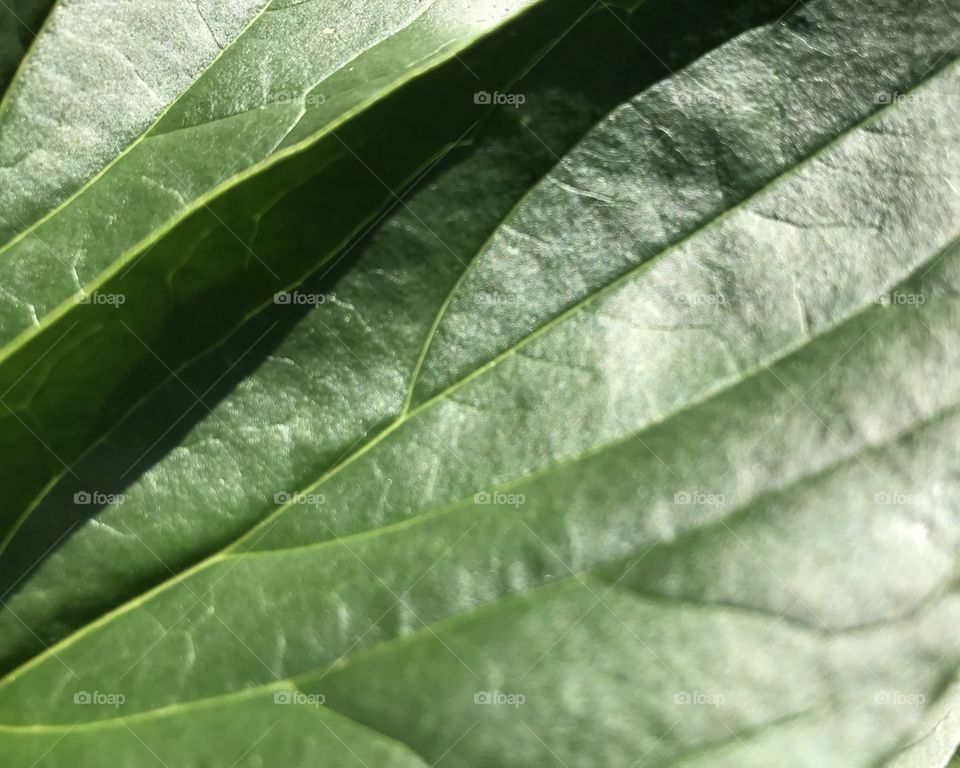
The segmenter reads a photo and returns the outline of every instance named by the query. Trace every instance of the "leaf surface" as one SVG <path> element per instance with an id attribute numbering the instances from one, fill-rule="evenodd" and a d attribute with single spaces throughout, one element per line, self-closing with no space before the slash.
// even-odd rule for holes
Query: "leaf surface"
<path id="1" fill-rule="evenodd" d="M 390 0 L 371 12 L 366 2 L 263 0 L 133 3 L 105 6 L 94 0 L 58 4 L 0 107 L 0 449 L 11 458 L 0 489 L 7 502 L 0 517 L 0 541 L 17 526 L 39 495 L 159 383 L 236 328 L 251 312 L 303 277 L 352 237 L 422 168 L 465 136 L 484 113 L 472 95 L 510 79 L 529 56 L 560 33 L 583 11 L 579 3 L 541 5 L 540 0 L 479 3 L 465 0 Z M 490 33 L 517 19 L 517 28 L 490 41 Z M 375 127 L 385 122 L 395 129 L 384 143 Z M 441 94 L 452 101 L 448 110 L 430 110 Z"/>
<path id="2" fill-rule="evenodd" d="M 31 653 L 143 589 L 192 564 L 260 520 L 273 508 L 273 487 L 303 487 L 362 440 L 398 416 L 409 394 L 408 384 L 440 306 L 471 258 L 525 193 L 585 131 L 615 105 L 685 62 L 674 40 L 692 32 L 689 24 L 652 6 L 637 17 L 634 26 L 669 58 L 643 47 L 613 14 L 596 14 L 575 27 L 519 85 L 528 100 L 523 109 L 500 110 L 481 145 L 443 163 L 441 179 L 420 190 L 384 220 L 383 232 L 350 252 L 298 291 L 302 296 L 328 299 L 337 309 L 311 313 L 298 328 L 306 307 L 278 306 L 260 316 L 225 346 L 166 387 L 153 402 L 60 484 L 25 525 L 15 543 L 0 562 L 0 592 L 13 608 L 5 617 L 3 659 L 8 664 Z M 378 389 L 383 397 L 361 396 L 349 404 L 340 396 L 324 406 L 310 382 L 290 375 L 290 352 L 328 360 L 333 370 L 319 392 L 334 392 L 343 373 L 372 386 L 370 372 L 392 357 L 398 373 Z M 699 21 L 686 58 L 765 18 L 736 6 L 729 11 L 704 8 L 698 1 L 689 8 Z M 251 412 L 269 423 L 284 424 L 310 416 L 284 443 L 265 445 L 263 455 L 250 454 L 249 443 L 263 440 L 263 429 L 249 420 Z M 364 317 L 355 320 L 335 298 L 345 268 L 365 275 L 368 262 L 373 272 L 350 302 Z M 214 403 L 235 387 L 248 388 L 244 377 L 266 357 L 271 362 L 249 396 L 219 409 Z M 141 509 L 135 535 L 144 546 L 129 547 L 128 518 L 94 499 L 122 493 L 124 510 Z M 241 504 L 213 516 L 223 482 Z M 218 467 L 219 479 L 212 487 L 193 470 L 193 462 Z M 376 277 L 388 262 L 403 266 L 398 284 Z M 139 483 L 137 476 L 171 449 L 180 458 L 164 462 Z M 386 294 L 396 302 L 376 320 L 370 311 Z M 423 263 L 423 249 L 439 250 L 448 263 Z M 50 598 L 67 579 L 75 585 L 68 597 Z M 789 8 L 787 0 L 766 10 L 768 21 Z M 222 474 L 240 456 L 250 456 L 251 463 Z M 604 56 L 577 57 L 578 50 L 604 50 Z M 355 270 L 354 257 L 371 249 L 381 255 L 363 257 Z M 204 415 L 210 415 L 191 437 L 189 430 Z M 243 412 L 242 423 L 221 416 Z M 78 493 L 94 503 L 75 504 Z M 321 342 L 329 332 L 340 338 Z M 474 206 L 480 189 L 483 204 Z M 474 208 L 469 219 L 461 211 Z M 351 417 L 340 419 L 343 407 Z"/>
<path id="3" fill-rule="evenodd" d="M 958 67 L 950 36 L 960 10 L 952 4 L 815 0 L 777 22 L 745 35 L 613 111 L 510 211 L 473 226 L 451 225 L 465 239 L 425 246 L 409 215 L 393 216 L 328 293 L 200 424 L 36 572 L 6 608 L 31 624 L 45 614 L 43 581 L 97 553 L 137 551 L 131 562 L 183 558 L 182 540 L 203 541 L 209 557 L 85 626 L 9 673 L 0 684 L 2 735 L 20 764 L 76 764 L 107 738 L 139 737 L 175 763 L 189 759 L 191 741 L 163 737 L 190 725 L 244 722 L 247 744 L 275 725 L 295 749 L 340 751 L 354 728 L 372 729 L 368 748 L 429 765 L 497 765 L 924 766 L 947 760 L 959 731 L 947 714 L 956 706 L 957 596 L 960 277 Z M 411 207 L 478 194 L 473 174 L 513 145 L 494 141 L 420 191 Z M 74 704 L 78 691 L 125 695 L 121 707 Z M 467 261 L 454 255 L 491 225 L 497 228 Z M 338 737 L 302 724 L 307 715 L 320 715 Z M 108 578 L 77 592 L 99 600 Z M 241 760 L 269 754 L 266 735 Z"/>

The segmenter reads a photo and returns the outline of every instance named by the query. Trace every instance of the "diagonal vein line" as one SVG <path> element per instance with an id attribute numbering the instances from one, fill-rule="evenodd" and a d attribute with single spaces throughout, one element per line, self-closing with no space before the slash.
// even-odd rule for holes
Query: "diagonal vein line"
<path id="1" fill-rule="evenodd" d="M 737 204 L 702 223 L 679 240 L 652 254 L 652 258 L 635 265 L 594 292 L 573 304 L 490 360 L 412 410 L 405 412 L 377 436 L 344 462 L 348 464 L 371 448 L 421 411 L 440 401 L 510 357 L 539 338 L 545 335 L 600 298 L 612 293 L 637 275 L 651 268 L 654 262 L 679 249 L 686 243 L 710 228 L 716 226 L 745 208 L 749 202 L 759 197 L 824 154 L 848 136 L 877 119 L 877 115 L 890 110 L 889 106 L 872 114 L 826 143 Z M 317 481 L 317 486 L 341 469 L 342 464 L 327 473 Z M 819 333 L 805 338 L 804 343 L 819 337 Z M 824 332 L 833 328 L 827 327 Z"/>
<path id="2" fill-rule="evenodd" d="M 598 443 L 580 453 L 557 459 L 539 469 L 487 489 L 501 491 L 521 486 L 565 468 L 590 459 L 666 424 L 744 385 L 768 370 L 768 366 L 791 358 L 813 343 L 864 313 L 873 309 L 872 304 L 844 319 L 834 327 L 827 327 L 788 350 L 775 360 L 763 361 L 752 369 L 742 372 L 740 377 L 722 381 L 718 385 L 687 401 L 683 405 L 640 424 L 636 429 L 615 436 L 605 442 Z M 313 491 L 319 488 L 347 464 L 385 436 L 383 433 L 335 466 L 307 489 Z M 953 413 L 960 404 L 955 403 L 944 407 L 932 416 L 916 422 L 903 432 L 894 436 L 894 440 L 902 435 L 921 428 L 945 414 Z M 404 524 L 417 517 L 425 518 L 457 509 L 472 497 L 468 496 L 404 520 L 400 524 Z M 239 544 L 259 529 L 256 525 L 251 531 L 223 550 L 229 556 L 248 556 L 249 553 L 232 554 Z M 263 520 L 272 528 L 291 502 L 274 510 L 273 516 Z M 271 551 L 310 549 L 326 546 L 330 542 L 314 542 L 309 544 Z M 775 423 L 761 437 L 757 444 L 799 403 L 795 404 L 775 417 Z M 886 445 L 890 440 L 865 444 L 858 450 L 868 450 Z M 387 525 L 377 530 L 389 530 L 393 525 Z M 369 532 L 361 531 L 358 535 L 364 535 Z M 666 468 L 671 469 L 660 459 Z"/>

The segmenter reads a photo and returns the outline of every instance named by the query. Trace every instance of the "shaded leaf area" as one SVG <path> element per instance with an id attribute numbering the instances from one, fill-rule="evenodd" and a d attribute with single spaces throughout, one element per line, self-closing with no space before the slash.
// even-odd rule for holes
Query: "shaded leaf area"
<path id="1" fill-rule="evenodd" d="M 686 37 L 686 60 L 740 30 L 783 14 L 789 3 L 759 6 L 751 1 L 716 10 L 694 1 L 680 20 L 658 3 L 646 7 L 627 29 L 613 14 L 597 14 L 583 21 L 515 87 L 528 99 L 522 109 L 503 109 L 494 116 L 479 144 L 451 155 L 384 218 L 379 230 L 353 246 L 298 291 L 301 296 L 330 302 L 322 312 L 294 303 L 265 311 L 232 339 L 169 386 L 60 484 L 32 517 L 2 561 L 2 595 L 12 610 L 5 616 L 3 658 L 8 667 L 113 606 L 222 547 L 270 512 L 278 489 L 300 489 L 360 441 L 399 415 L 416 359 L 443 298 L 470 259 L 530 187 L 610 108 L 679 67 L 685 56 L 676 39 Z M 307 419 L 286 445 L 266 445 L 258 457 L 248 451 L 271 431 L 262 424 L 219 419 L 219 414 L 238 413 L 251 407 L 260 419 L 280 425 L 294 416 Z M 327 381 L 306 384 L 283 347 L 305 350 L 322 344 L 317 359 L 328 359 Z M 400 372 L 363 395 L 345 389 L 323 406 L 317 395 L 335 392 L 337 379 L 347 373 L 355 387 L 372 386 L 374 373 L 389 358 Z M 236 401 L 230 391 L 264 364 L 274 385 L 284 382 L 283 389 Z M 160 493 L 141 506 L 135 531 L 104 504 L 111 496 L 124 495 L 122 507 L 133 509 L 135 493 L 148 488 Z M 220 498 L 224 486 L 193 475 L 193 462 L 213 468 L 233 489 Z M 168 478 L 170 461 L 178 462 L 178 479 L 165 487 L 152 479 L 158 471 Z M 242 455 L 255 459 L 254 465 L 232 467 L 229 480 L 223 470 Z M 49 600 L 53 583 L 72 585 L 62 599 Z M 386 296 L 392 305 L 374 325 L 373 315 Z M 343 285 L 354 312 L 336 299 Z M 693 34 L 689 18 L 699 18 L 700 35 Z M 341 408 L 360 411 L 338 422 Z M 48 595 L 40 604 L 33 600 L 34 588 Z M 641 31 L 650 50 L 633 37 Z M 587 48 L 605 55 L 580 56 Z"/>
<path id="2" fill-rule="evenodd" d="M 109 16 L 97 0 L 58 5 L 16 84 L 0 106 L 0 212 L 0 450 L 11 462 L 0 481 L 2 545 L 45 490 L 154 388 L 342 247 L 419 171 L 466 136 L 488 109 L 473 94 L 498 88 L 583 13 L 583 4 L 518 0 L 490 5 L 457 0 L 392 0 L 371 13 L 364 2 L 179 2 L 112 5 Z"/>
<path id="3" fill-rule="evenodd" d="M 599 122 L 513 209 L 499 214 L 464 259 L 457 239 L 426 238 L 408 209 L 388 219 L 351 265 L 256 367 L 111 505 L 102 509 L 19 586 L 3 621 L 43 619 L 59 567 L 94 576 L 131 548 L 164 560 L 168 540 L 232 538 L 227 546 L 36 655 L 0 680 L 0 720 L 17 765 L 70 763 L 104 738 L 150 733 L 202 716 L 236 724 L 238 700 L 268 705 L 243 715 L 249 765 L 271 754 L 255 740 L 276 722 L 305 762 L 340 751 L 347 738 L 298 725 L 310 706 L 329 724 L 371 729 L 369 744 L 398 759 L 466 766 L 625 765 L 929 766 L 917 745 L 958 736 L 946 713 L 956 708 L 960 449 L 960 263 L 957 170 L 960 69 L 949 39 L 959 9 L 949 4 L 815 0 L 773 24 L 746 34 L 630 100 Z M 487 151 L 483 143 L 413 196 L 410 206 L 469 195 L 477 210 L 479 172 L 456 184 Z M 75 696 L 92 691 L 125 699 L 77 705 Z M 470 224 L 438 204 L 427 208 L 461 225 Z M 193 754 L 185 738 L 170 758 Z"/>
<path id="4" fill-rule="evenodd" d="M 0 7 L 0 96 L 5 92 L 24 55 L 39 31 L 47 14 L 55 0 L 5 0 Z"/>

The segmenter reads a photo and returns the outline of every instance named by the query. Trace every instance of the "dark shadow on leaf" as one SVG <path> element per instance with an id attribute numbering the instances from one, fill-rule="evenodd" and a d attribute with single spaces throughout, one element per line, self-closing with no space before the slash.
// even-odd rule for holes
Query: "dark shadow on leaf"
<path id="1" fill-rule="evenodd" d="M 5 0 L 0 6 L 0 97 L 5 93 L 19 65 L 52 8 L 56 0 Z"/>
<path id="2" fill-rule="evenodd" d="M 524 112 L 523 125 L 539 120 L 550 121 L 551 146 L 543 146 L 529 136 L 530 150 L 524 159 L 531 183 L 549 171 L 558 156 L 563 154 L 597 121 L 616 106 L 739 33 L 771 21 L 801 4 L 787 0 L 753 0 L 719 4 L 702 0 L 651 0 L 631 18 L 605 8 L 576 27 L 541 60 L 517 89 L 543 96 L 531 101 L 542 114 Z M 221 345 L 162 386 L 112 434 L 73 468 L 76 477 L 67 474 L 28 518 L 0 560 L 0 597 L 7 600 L 77 529 L 96 520 L 110 494 L 121 494 L 180 444 L 197 424 L 272 354 L 311 307 L 273 306 L 258 314 Z M 304 283 L 303 292 L 325 294 L 332 292 L 376 232 L 376 226 L 344 250 L 332 268 L 322 268 Z M 125 598 L 133 597 L 210 553 L 199 550 L 183 560 L 140 570 L 119 590 Z M 38 641 L 47 644 L 114 606 L 84 604 Z M 482 135 L 505 131 L 526 132 L 515 110 L 507 107 L 491 116 Z M 419 185 L 468 157 L 473 149 L 468 146 L 453 150 Z M 37 651 L 21 648 L 2 660 L 0 666 L 10 668 Z M 443 226 L 456 229 L 459 220 L 450 216 Z M 225 534 L 223 546 L 235 537 Z M 444 240 L 442 227 L 436 234 Z"/>

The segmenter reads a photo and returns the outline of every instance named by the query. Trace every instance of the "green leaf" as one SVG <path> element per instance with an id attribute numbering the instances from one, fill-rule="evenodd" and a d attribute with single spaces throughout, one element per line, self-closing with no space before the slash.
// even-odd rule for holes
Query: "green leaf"
<path id="1" fill-rule="evenodd" d="M 960 754 L 958 745 L 960 730 L 960 711 L 956 706 L 956 700 L 960 692 L 960 686 L 955 685 L 952 690 L 941 697 L 941 702 L 932 708 L 924 724 L 918 731 L 921 735 L 914 741 L 885 760 L 882 764 L 885 768 L 955 768 Z M 952 760 L 950 756 L 957 751 Z"/>
<path id="2" fill-rule="evenodd" d="M 10 463 L 1 485 L 0 542 L 17 526 L 39 495 L 155 387 L 350 240 L 420 169 L 466 136 L 487 109 L 474 103 L 474 93 L 497 87 L 583 11 L 580 2 L 556 5 L 539 1 L 390 0 L 370 14 L 366 2 L 281 1 L 125 3 L 105 8 L 93 0 L 59 4 L 0 108 L 0 448 Z M 515 19 L 508 34 L 489 36 Z M 394 132 L 384 140 L 381 124 L 390 124 Z"/>
<path id="3" fill-rule="evenodd" d="M 69 603 L 109 601 L 133 581 L 153 582 L 150 560 L 174 564 L 176 575 L 104 614 L 13 670 L 0 683 L 0 742 L 14 765 L 101 765 L 104 754 L 178 764 L 337 763 L 544 766 L 935 766 L 956 741 L 958 583 L 960 288 L 957 62 L 950 33 L 960 12 L 956 4 L 814 0 L 775 23 L 744 35 L 615 110 L 569 152 L 560 132 L 561 162 L 510 211 L 504 209 L 526 176 L 512 165 L 522 146 L 505 123 L 461 162 L 451 163 L 365 244 L 349 268 L 299 289 L 325 301 L 305 314 L 278 306 L 233 340 L 219 369 L 247 366 L 245 355 L 267 331 L 269 348 L 231 391 L 127 489 L 84 487 L 85 492 L 123 492 L 19 584 L 3 615 L 4 633 L 18 620 L 54 635 Z M 932 734 L 948 748 L 923 754 Z"/>
<path id="4" fill-rule="evenodd" d="M 37 33 L 54 0 L 5 0 L 0 6 L 0 96 L 5 91 L 23 57 Z"/>
<path id="5" fill-rule="evenodd" d="M 400 372 L 386 391 L 387 405 L 362 394 L 350 406 L 359 419 L 344 419 L 330 432 L 344 403 L 337 398 L 321 409 L 301 379 L 290 379 L 281 364 L 279 380 L 268 374 L 269 387 L 283 387 L 283 394 L 263 394 L 259 416 L 277 423 L 288 421 L 292 408 L 312 417 L 290 443 L 251 455 L 246 436 L 257 433 L 257 425 L 221 421 L 220 416 L 237 408 L 214 409 L 206 436 L 189 439 L 196 447 L 181 456 L 183 463 L 170 479 L 138 502 L 130 484 L 155 458 L 176 447 L 187 430 L 293 329 L 289 345 L 312 347 L 333 328 L 350 346 L 331 339 L 316 356 L 329 361 L 335 376 L 369 377 L 367 369 L 382 365 L 384 342 L 378 340 L 362 360 L 356 354 L 368 345 L 336 311 L 315 314 L 298 330 L 293 328 L 307 307 L 280 306 L 264 313 L 225 346 L 174 381 L 152 402 L 58 486 L 28 521 L 13 546 L 0 561 L 0 597 L 24 585 L 24 574 L 54 548 L 58 552 L 11 602 L 14 614 L 27 620 L 29 628 L 8 613 L 0 622 L 7 643 L 0 650 L 3 665 L 15 663 L 141 590 L 192 564 L 261 519 L 272 507 L 273 487 L 301 487 L 350 449 L 365 434 L 397 416 L 425 336 L 458 273 L 522 196 L 587 129 L 618 103 L 742 27 L 764 20 L 741 5 L 717 10 L 694 2 L 679 19 L 652 6 L 639 15 L 635 25 L 664 56 L 639 44 L 630 29 L 610 13 L 598 14 L 576 26 L 534 69 L 518 87 L 528 99 L 522 110 L 500 110 L 479 147 L 454 154 L 440 166 L 444 178 L 420 190 L 385 220 L 384 232 L 345 255 L 347 260 L 370 249 L 383 253 L 372 260 L 374 273 L 385 263 L 403 263 L 420 286 L 432 277 L 433 266 L 423 263 L 423 248 L 439 251 L 433 258 L 449 260 L 429 294 L 410 287 L 402 305 L 415 326 L 395 331 L 397 303 L 384 313 L 377 331 L 396 345 Z M 141 528 L 138 533 L 149 546 L 130 548 L 110 531 L 113 526 L 127 527 L 99 504 L 74 504 L 75 494 L 106 497 L 124 492 L 127 511 L 135 504 L 159 524 L 154 536 Z M 194 461 L 220 466 L 246 454 L 253 462 L 231 471 L 239 505 L 210 518 L 219 505 L 215 493 L 191 466 Z M 300 289 L 303 296 L 324 296 L 337 286 L 345 260 Z M 398 292 L 382 281 L 371 281 L 361 305 L 371 306 Z M 187 527 L 169 537 L 169 522 L 159 509 L 195 510 L 179 519 Z M 51 598 L 51 585 L 68 579 L 76 585 L 68 599 Z M 787 10 L 792 0 L 784 0 L 765 11 L 769 21 Z M 103 524 L 76 528 L 93 514 Z M 269 416 L 262 411 L 276 400 L 278 409 Z M 585 49 L 603 52 L 589 57 L 577 57 Z M 684 34 L 686 55 L 674 41 Z M 229 436 L 236 425 L 241 442 Z M 687 19 L 692 15 L 699 20 L 694 29 Z M 473 205 L 481 189 L 482 205 Z"/>

